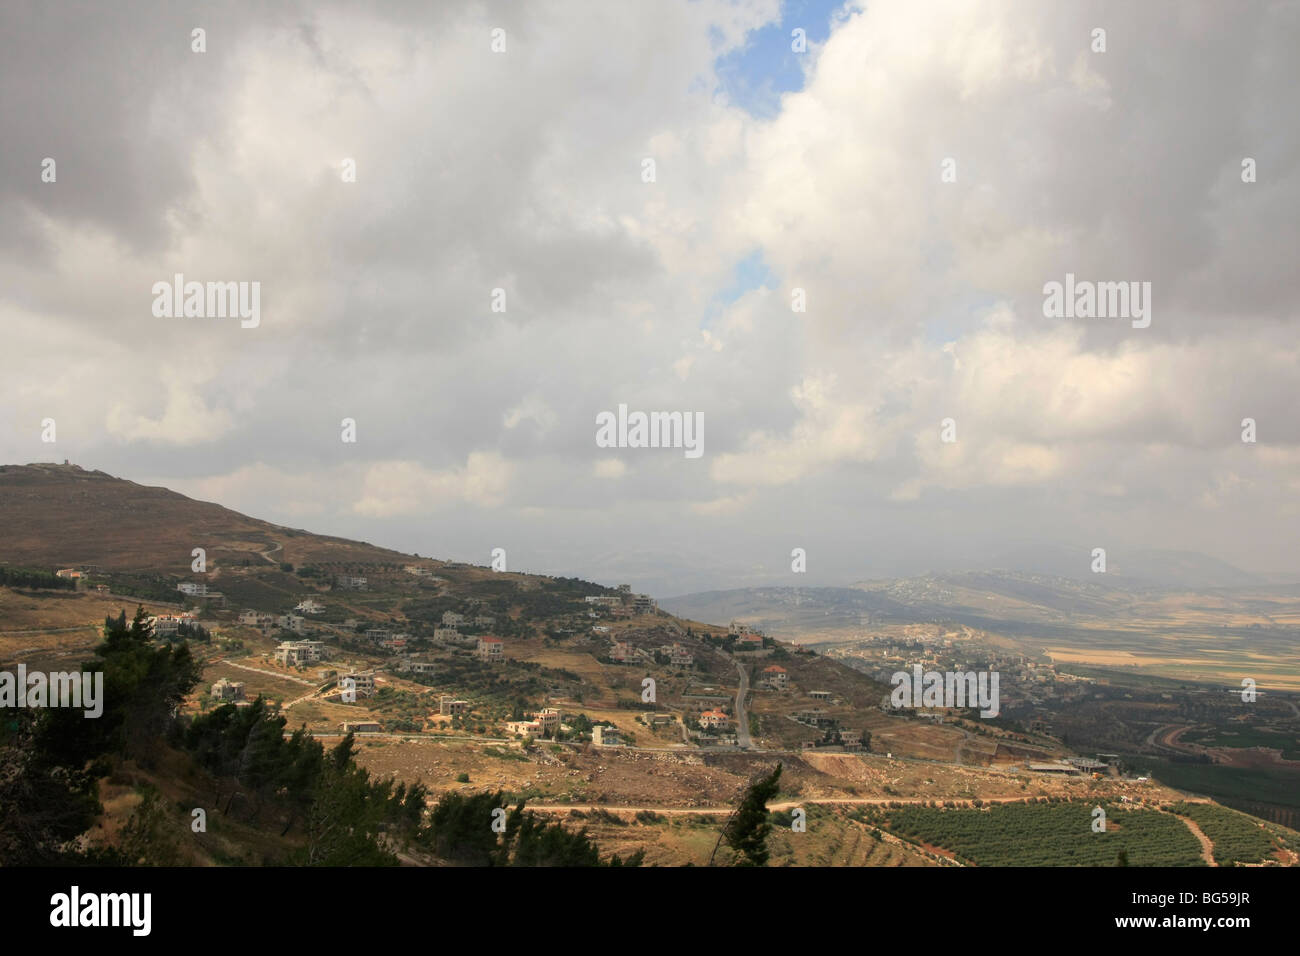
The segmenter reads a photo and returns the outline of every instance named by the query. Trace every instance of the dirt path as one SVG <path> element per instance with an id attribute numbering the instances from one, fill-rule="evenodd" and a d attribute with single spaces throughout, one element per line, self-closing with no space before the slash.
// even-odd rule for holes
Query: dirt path
<path id="1" fill-rule="evenodd" d="M 314 689 L 318 687 L 317 683 L 282 673 L 264 670 L 235 662 L 231 660 L 222 658 L 211 663 L 216 664 L 223 664 L 267 676 L 304 685 Z"/>
<path id="2" fill-rule="evenodd" d="M 1186 817 L 1179 817 L 1201 844 L 1202 850 L 1202 856 L 1208 866 L 1217 867 L 1218 865 L 1214 858 L 1214 850 L 1212 842 L 1209 839 L 1194 821 Z"/>

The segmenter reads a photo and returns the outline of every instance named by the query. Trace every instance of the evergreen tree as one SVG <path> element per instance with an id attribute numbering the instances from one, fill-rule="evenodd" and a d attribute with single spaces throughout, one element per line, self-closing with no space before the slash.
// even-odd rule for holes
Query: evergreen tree
<path id="1" fill-rule="evenodd" d="M 765 866 L 769 857 L 766 840 L 771 828 L 766 803 L 777 794 L 782 765 L 778 762 L 772 773 L 753 782 L 746 791 L 738 807 L 725 826 L 721 838 L 735 854 L 735 865 L 748 866 Z"/>

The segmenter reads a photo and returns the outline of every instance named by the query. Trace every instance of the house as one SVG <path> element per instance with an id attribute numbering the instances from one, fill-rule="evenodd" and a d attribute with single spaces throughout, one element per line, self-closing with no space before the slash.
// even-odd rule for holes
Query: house
<path id="1" fill-rule="evenodd" d="M 152 633 L 155 638 L 169 638 L 176 635 L 178 627 L 178 622 L 170 615 L 162 615 L 150 619 L 150 624 Z"/>
<path id="2" fill-rule="evenodd" d="M 422 676 L 432 676 L 436 671 L 436 665 L 432 662 L 419 661 L 408 659 L 399 663 L 397 669 L 400 671 Z"/>
<path id="3" fill-rule="evenodd" d="M 339 575 L 335 579 L 335 583 L 338 588 L 345 590 L 363 590 L 367 588 L 367 580 L 366 576 Z"/>
<path id="4" fill-rule="evenodd" d="M 504 642 L 498 638 L 490 637 L 480 637 L 477 643 L 476 653 L 479 659 L 489 662 L 500 662 L 504 660 Z"/>
<path id="5" fill-rule="evenodd" d="M 832 692 L 823 690 L 809 691 L 808 696 L 816 700 L 821 700 L 828 701 L 832 699 Z"/>
<path id="6" fill-rule="evenodd" d="M 345 721 L 340 724 L 341 731 L 345 734 L 350 733 L 372 733 L 381 732 L 382 728 L 379 722 L 373 721 Z"/>
<path id="7" fill-rule="evenodd" d="M 764 643 L 762 635 L 751 632 L 747 632 L 738 637 L 736 644 L 736 650 L 741 651 L 759 650 L 763 649 Z"/>
<path id="8" fill-rule="evenodd" d="M 306 598 L 296 605 L 294 610 L 302 612 L 304 614 L 320 614 L 325 610 L 325 606 L 311 598 Z"/>
<path id="9" fill-rule="evenodd" d="M 605 595 L 595 595 L 593 596 L 586 596 L 584 599 L 585 603 L 592 605 L 599 605 L 611 607 L 619 605 L 623 602 L 620 597 Z"/>
<path id="10" fill-rule="evenodd" d="M 434 573 L 434 569 L 426 567 L 414 565 L 407 565 L 402 569 L 407 573 L 417 576 L 424 577 L 433 577 Z"/>
<path id="11" fill-rule="evenodd" d="M 372 696 L 375 691 L 375 678 L 373 672 L 351 672 L 340 675 L 338 683 L 340 690 L 344 690 L 350 687 L 354 689 L 358 698 Z"/>
<path id="12" fill-rule="evenodd" d="M 730 717 L 722 711 L 716 709 L 700 713 L 699 722 L 702 727 L 713 729 L 722 730 L 729 729 L 731 722 Z"/>
<path id="13" fill-rule="evenodd" d="M 779 690 L 784 689 L 788 686 L 788 674 L 786 670 L 778 665 L 772 665 L 763 669 L 761 678 L 764 683 L 771 688 Z"/>
<path id="14" fill-rule="evenodd" d="M 637 655 L 636 650 L 630 642 L 626 641 L 614 641 L 609 656 L 612 661 L 623 663 L 627 663 L 636 659 Z"/>
<path id="15" fill-rule="evenodd" d="M 632 601 L 632 609 L 635 614 L 650 614 L 655 612 L 657 608 L 657 602 L 652 598 L 647 595 L 636 595 Z"/>
<path id="16" fill-rule="evenodd" d="M 301 640 L 281 642 L 277 647 L 274 653 L 274 660 L 283 666 L 292 667 L 318 662 L 323 658 L 324 650 L 324 643 L 320 641 Z"/>
<path id="17" fill-rule="evenodd" d="M 406 634 L 397 634 L 387 639 L 380 641 L 380 646 L 387 650 L 395 652 L 400 652 L 405 650 L 410 635 Z"/>
<path id="18" fill-rule="evenodd" d="M 611 726 L 601 725 L 597 725 L 592 728 L 592 743 L 597 746 L 614 746 L 623 744 L 623 740 L 617 728 Z"/>
<path id="19" fill-rule="evenodd" d="M 861 732 L 857 731 L 840 729 L 839 734 L 840 744 L 847 750 L 858 750 L 862 748 Z"/>
<path id="20" fill-rule="evenodd" d="M 476 615 L 473 620 L 474 626 L 479 627 L 493 627 L 495 622 L 495 617 L 491 615 Z"/>
<path id="21" fill-rule="evenodd" d="M 364 636 L 370 643 L 378 644 L 389 639 L 394 635 L 390 628 L 370 628 L 365 631 Z"/>
<path id="22" fill-rule="evenodd" d="M 457 716 L 466 714 L 469 709 L 469 702 L 462 699 L 455 699 L 448 695 L 442 695 L 439 699 L 439 714 L 445 716 Z"/>
<path id="23" fill-rule="evenodd" d="M 304 616 L 293 614 L 286 614 L 280 616 L 277 620 L 278 627 L 296 632 L 303 632 L 307 628 Z"/>
<path id="24" fill-rule="evenodd" d="M 458 613 L 450 611 L 446 611 L 442 616 L 442 624 L 446 627 L 453 628 L 463 626 L 466 622 L 466 618 L 462 615 Z"/>
<path id="25" fill-rule="evenodd" d="M 660 726 L 672 725 L 675 721 L 675 717 L 670 714 L 647 712 L 643 712 L 637 716 L 638 721 L 653 729 Z"/>
<path id="26" fill-rule="evenodd" d="M 222 678 L 212 685 L 211 692 L 211 697 L 218 700 L 229 701 L 238 701 L 245 699 L 245 684 L 241 682 L 233 682 L 226 678 Z"/>
<path id="27" fill-rule="evenodd" d="M 253 626 L 265 629 L 270 627 L 275 623 L 276 619 L 275 615 L 250 609 L 242 611 L 238 618 L 238 624 Z"/>
<path id="28" fill-rule="evenodd" d="M 669 651 L 670 663 L 675 666 L 688 667 L 694 666 L 694 656 L 688 649 L 679 643 L 673 643 Z"/>
<path id="29" fill-rule="evenodd" d="M 553 736 L 559 730 L 561 721 L 561 715 L 559 709 L 547 707 L 539 711 L 534 714 L 534 720 L 540 724 L 544 735 Z"/>
<path id="30" fill-rule="evenodd" d="M 443 628 L 435 628 L 433 636 L 434 641 L 440 643 L 458 643 L 462 637 L 461 633 L 453 628 L 441 627 Z"/>
<path id="31" fill-rule="evenodd" d="M 808 725 L 819 727 L 828 726 L 834 722 L 824 709 L 808 709 L 810 710 L 797 711 L 790 715 L 795 720 Z"/>
<path id="32" fill-rule="evenodd" d="M 182 582 L 177 585 L 177 589 L 188 596 L 203 596 L 207 595 L 207 583 L 186 582 Z"/>
<path id="33" fill-rule="evenodd" d="M 85 576 L 82 571 L 74 569 L 61 569 L 56 571 L 56 577 L 60 578 L 76 580 L 84 577 Z"/>
<path id="34" fill-rule="evenodd" d="M 507 733 L 537 737 L 554 736 L 560 727 L 560 712 L 553 708 L 546 708 L 533 715 L 532 719 L 519 721 L 511 721 L 506 723 Z"/>

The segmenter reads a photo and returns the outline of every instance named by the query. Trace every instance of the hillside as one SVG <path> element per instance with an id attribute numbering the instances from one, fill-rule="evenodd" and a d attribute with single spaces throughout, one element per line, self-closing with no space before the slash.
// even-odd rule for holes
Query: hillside
<path id="1" fill-rule="evenodd" d="M 204 547 L 210 563 L 233 565 L 246 560 L 303 563 L 327 561 L 391 561 L 403 558 L 399 553 L 361 543 L 312 534 L 250 518 L 216 504 L 194 500 L 164 488 L 146 486 L 74 465 L 36 464 L 0 466 L 0 527 L 4 527 L 3 560 L 16 565 L 94 566 L 109 571 L 189 572 L 193 548 Z"/>
<path id="2" fill-rule="evenodd" d="M 0 586 L 0 662 L 61 669 L 101 648 L 103 622 L 141 606 L 145 639 L 160 652 L 183 647 L 193 654 L 202 680 L 179 699 L 179 720 L 204 724 L 214 750 L 178 737 L 142 765 L 134 756 L 98 785 L 103 806 L 93 844 L 111 847 L 170 813 L 150 792 L 178 805 L 207 787 L 225 807 L 217 836 L 176 852 L 192 863 L 246 862 L 307 852 L 301 808 L 259 790 L 250 796 L 242 759 L 218 757 L 232 721 L 260 698 L 268 721 L 283 721 L 284 740 L 299 727 L 329 748 L 353 730 L 357 771 L 419 787 L 429 802 L 498 792 L 597 835 L 601 848 L 667 865 L 706 862 L 720 823 L 749 780 L 782 762 L 781 807 L 809 805 L 826 828 L 814 842 L 780 840 L 782 861 L 935 866 L 953 861 L 888 832 L 893 823 L 870 809 L 946 802 L 1104 799 L 1153 805 L 1181 795 L 1115 766 L 1108 775 L 1063 775 L 1031 769 L 1069 754 L 1056 737 L 1014 721 L 982 721 L 963 709 L 921 717 L 891 710 L 881 669 L 863 657 L 809 651 L 756 628 L 704 624 L 659 610 L 649 598 L 575 579 L 516 574 L 415 556 L 263 522 L 212 504 L 72 466 L 33 465 L 0 467 L 0 572 L 45 575 L 51 586 Z M 914 614 L 915 595 L 842 588 L 829 596 L 845 620 Z M 787 611 L 827 617 L 823 594 L 775 592 Z M 1008 671 L 1004 694 L 1019 696 L 1012 660 L 988 659 Z M 191 550 L 206 549 L 206 570 L 191 571 Z M 277 835 L 264 855 L 257 835 L 268 825 Z M 437 854 L 411 851 L 402 862 L 437 862 Z M 52 578 L 54 569 L 77 569 L 75 585 Z M 937 637 L 967 639 L 972 632 L 938 629 Z M 927 656 L 941 667 L 961 661 Z"/>

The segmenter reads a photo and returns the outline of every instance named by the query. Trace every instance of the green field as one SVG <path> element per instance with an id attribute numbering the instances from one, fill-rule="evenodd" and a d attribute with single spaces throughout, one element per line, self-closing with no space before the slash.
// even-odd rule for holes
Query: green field
<path id="1" fill-rule="evenodd" d="M 1300 741 L 1292 734 L 1281 733 L 1250 727 L 1237 729 L 1222 729 L 1214 728 L 1193 730 L 1185 733 L 1182 738 L 1185 742 L 1198 743 L 1208 747 L 1229 748 L 1253 748 L 1278 749 L 1285 760 L 1300 760 Z"/>
<path id="2" fill-rule="evenodd" d="M 1092 830 L 1094 804 L 1082 802 L 1008 804 L 979 809 L 946 809 L 910 807 L 885 811 L 885 828 L 905 839 L 949 851 L 962 862 L 980 866 L 1115 866 L 1123 850 L 1130 866 L 1203 866 L 1199 842 L 1178 817 L 1149 810 L 1134 810 L 1103 804 L 1107 817 L 1107 832 L 1097 833 Z"/>
<path id="3" fill-rule="evenodd" d="M 1257 863 L 1267 858 L 1275 849 L 1274 841 L 1261 822 L 1241 813 L 1212 804 L 1196 803 L 1178 803 L 1171 808 L 1173 812 L 1193 820 L 1214 845 L 1214 859 L 1220 866 L 1231 865 L 1237 862 Z"/>

